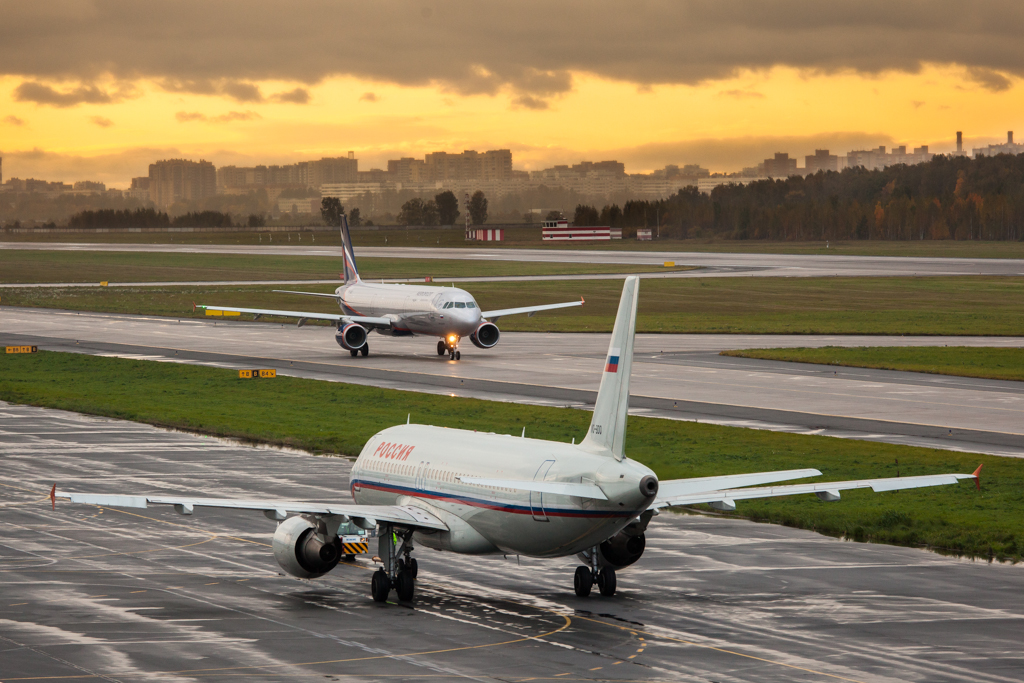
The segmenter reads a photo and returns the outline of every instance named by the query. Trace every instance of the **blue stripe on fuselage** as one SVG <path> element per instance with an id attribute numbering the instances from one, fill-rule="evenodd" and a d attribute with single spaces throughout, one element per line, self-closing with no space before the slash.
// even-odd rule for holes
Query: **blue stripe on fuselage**
<path id="1" fill-rule="evenodd" d="M 535 510 L 528 505 L 518 505 L 459 495 L 427 490 L 364 479 L 354 479 L 350 485 L 352 489 L 358 486 L 381 491 L 472 506 L 517 514 L 535 514 Z M 543 511 L 544 516 L 586 518 L 611 518 L 632 517 L 637 515 L 642 511 L 590 510 L 559 508 L 550 508 L 545 505 Z"/>

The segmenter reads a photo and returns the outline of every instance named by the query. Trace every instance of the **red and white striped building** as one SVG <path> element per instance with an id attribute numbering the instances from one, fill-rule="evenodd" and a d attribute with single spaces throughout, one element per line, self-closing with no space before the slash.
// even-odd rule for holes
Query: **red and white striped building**
<path id="1" fill-rule="evenodd" d="M 567 220 L 560 220 L 556 221 L 543 221 L 542 226 L 542 240 L 547 241 L 590 240 L 602 240 L 621 239 L 622 232 L 620 228 L 613 228 L 606 226 L 570 226 Z"/>

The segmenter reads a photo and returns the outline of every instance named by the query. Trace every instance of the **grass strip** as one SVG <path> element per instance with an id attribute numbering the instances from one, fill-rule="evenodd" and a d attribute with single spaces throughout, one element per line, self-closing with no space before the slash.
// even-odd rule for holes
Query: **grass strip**
<path id="1" fill-rule="evenodd" d="M 780 348 L 731 350 L 723 351 L 720 355 L 772 360 L 917 372 L 1001 380 L 1024 381 L 1024 348 L 960 347 L 857 347 L 853 348 L 828 346 L 819 348 Z"/>
<path id="2" fill-rule="evenodd" d="M 239 380 L 235 371 L 207 367 L 48 352 L 0 357 L 0 400 L 87 413 L 263 443 L 285 445 L 316 452 L 355 455 L 370 436 L 385 427 L 404 422 L 408 413 L 418 423 L 519 435 L 524 425 L 529 437 L 562 441 L 583 437 L 591 415 L 585 411 L 504 403 L 285 377 L 268 380 Z M 739 514 L 754 520 L 779 523 L 855 540 L 930 547 L 952 554 L 1018 561 L 1024 544 L 1024 462 L 1016 459 L 815 436 L 797 435 L 630 416 L 627 449 L 631 457 L 650 466 L 663 479 L 809 467 L 821 469 L 825 481 L 947 472 L 969 473 L 984 462 L 983 490 L 979 492 L 969 484 L 876 494 L 869 491 L 846 491 L 839 503 L 824 503 L 812 496 L 741 502 Z"/>
<path id="3" fill-rule="evenodd" d="M 1024 335 L 1024 277 L 962 277 L 802 278 L 648 278 L 642 283 L 637 328 L 641 333 L 849 334 L 906 335 Z M 2 304 L 120 313 L 132 313 L 181 317 L 192 315 L 192 301 L 203 304 L 336 313 L 339 309 L 329 300 L 270 293 L 270 287 L 235 286 L 225 287 L 194 286 L 190 287 L 24 289 L 1 288 Z M 610 332 L 615 316 L 622 286 L 619 280 L 575 280 L 571 281 L 488 282 L 465 284 L 485 310 L 586 299 L 584 307 L 545 312 L 531 318 L 523 315 L 502 318 L 499 325 L 505 331 L 576 332 Z M 302 286 L 309 291 L 332 292 L 332 285 Z"/>
<path id="4" fill-rule="evenodd" d="M 7 250 L 0 262 L 0 283 L 101 282 L 155 282 L 339 279 L 340 257 L 144 252 L 60 251 L 46 250 Z M 464 260 L 385 258 L 366 257 L 358 260 L 361 275 L 367 279 L 387 278 L 460 277 L 526 275 L 530 276 L 664 272 L 690 270 L 687 266 L 665 268 L 661 262 L 639 265 Z"/>

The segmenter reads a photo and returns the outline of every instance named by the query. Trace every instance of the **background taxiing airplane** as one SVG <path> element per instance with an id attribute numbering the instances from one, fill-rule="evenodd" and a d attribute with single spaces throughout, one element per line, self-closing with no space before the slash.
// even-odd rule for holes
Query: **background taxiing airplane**
<path id="1" fill-rule="evenodd" d="M 350 526 L 377 530 L 379 558 L 383 566 L 372 575 L 371 596 L 383 603 L 394 587 L 400 600 L 412 600 L 418 566 L 411 554 L 416 546 L 471 555 L 500 554 L 552 558 L 576 555 L 583 563 L 575 570 L 575 594 L 587 597 L 595 584 L 606 597 L 616 592 L 616 571 L 635 563 L 644 552 L 646 527 L 660 508 L 706 502 L 719 509 L 734 510 L 736 500 L 814 493 L 823 501 L 838 501 L 841 490 L 870 488 L 877 492 L 957 483 L 960 479 L 979 479 L 980 467 L 972 474 L 940 474 L 909 477 L 768 486 L 760 485 L 821 475 L 815 468 L 659 481 L 653 471 L 625 455 L 626 425 L 639 279 L 633 275 L 625 281 L 589 431 L 578 445 L 513 436 L 411 424 L 388 427 L 368 440 L 352 468 L 349 482 L 354 503 L 313 503 L 278 500 L 207 499 L 187 496 L 105 495 L 51 491 L 51 498 L 69 498 L 74 503 L 145 508 L 149 504 L 170 504 L 181 514 L 191 515 L 196 507 L 258 510 L 279 523 L 273 538 L 273 552 L 280 566 L 291 575 L 308 579 L 322 576 L 337 565 L 343 551 L 339 530 Z"/>
<path id="2" fill-rule="evenodd" d="M 342 216 L 341 234 L 344 260 L 343 269 L 344 284 L 332 294 L 273 290 L 277 292 L 335 299 L 343 311 L 342 315 L 307 312 L 197 305 L 198 309 L 252 314 L 257 318 L 261 316 L 281 316 L 298 318 L 300 326 L 308 319 L 330 320 L 337 325 L 336 342 L 354 356 L 369 354 L 368 331 L 374 330 L 383 335 L 396 336 L 426 335 L 440 338 L 437 344 L 438 356 L 449 355 L 450 360 L 460 360 L 459 341 L 467 336 L 477 348 L 490 349 L 498 343 L 501 334 L 495 322 L 501 317 L 518 314 L 532 314 L 543 311 L 583 305 L 583 299 L 571 302 L 487 311 L 481 311 L 475 299 L 466 290 L 436 286 L 374 283 L 361 280 L 358 274 L 346 216 Z"/>

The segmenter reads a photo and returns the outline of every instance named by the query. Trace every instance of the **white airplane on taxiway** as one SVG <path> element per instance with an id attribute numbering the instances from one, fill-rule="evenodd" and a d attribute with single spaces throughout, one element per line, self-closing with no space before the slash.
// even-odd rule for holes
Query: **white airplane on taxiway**
<path id="1" fill-rule="evenodd" d="M 333 321 L 337 327 L 336 342 L 354 356 L 369 354 L 368 332 L 372 330 L 387 336 L 427 335 L 440 338 L 437 344 L 437 355 L 449 355 L 450 360 L 460 360 L 459 341 L 467 336 L 474 345 L 483 349 L 493 348 L 499 342 L 500 332 L 495 323 L 500 317 L 525 313 L 531 315 L 537 312 L 584 305 L 584 300 L 561 303 L 487 311 L 482 312 L 472 295 L 462 289 L 435 286 L 375 283 L 361 280 L 358 273 L 347 220 L 343 214 L 341 228 L 344 262 L 343 269 L 344 285 L 337 288 L 333 294 L 273 290 L 277 292 L 335 299 L 343 314 L 327 314 L 310 312 L 200 305 L 195 308 L 212 311 L 253 314 L 255 319 L 264 316 L 278 316 L 298 318 L 300 327 L 307 319 Z"/>
<path id="2" fill-rule="evenodd" d="M 734 510 L 736 500 L 814 493 L 823 501 L 839 501 L 841 490 L 868 488 L 881 492 L 958 483 L 961 479 L 979 480 L 980 467 L 972 474 L 938 474 L 908 477 L 772 486 L 761 485 L 821 475 L 815 468 L 659 481 L 653 470 L 625 456 L 625 436 L 639 279 L 633 275 L 625 281 L 590 428 L 579 445 L 506 435 L 406 423 L 385 429 L 368 440 L 352 468 L 349 482 L 353 501 L 316 503 L 277 500 L 208 499 L 189 496 L 105 495 L 51 490 L 51 498 L 68 498 L 74 503 L 145 508 L 150 504 L 170 504 L 181 514 L 191 515 L 196 507 L 256 510 L 279 522 L 273 538 L 273 552 L 282 569 L 294 576 L 312 580 L 334 569 L 344 551 L 339 531 L 343 524 L 377 530 L 380 567 L 371 578 L 372 599 L 384 602 L 393 587 L 403 602 L 413 598 L 418 565 L 412 554 L 415 546 L 470 555 L 500 554 L 552 558 L 576 555 L 583 563 L 575 569 L 575 594 L 587 597 L 595 584 L 606 597 L 616 593 L 616 571 L 635 563 L 645 550 L 645 529 L 660 508 L 705 503 L 722 510 Z"/>

